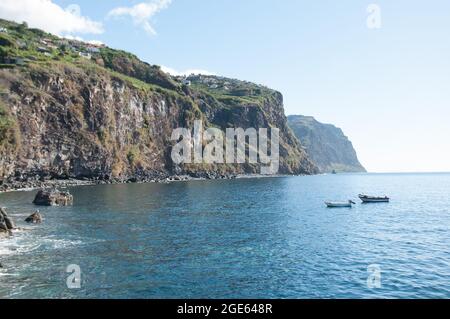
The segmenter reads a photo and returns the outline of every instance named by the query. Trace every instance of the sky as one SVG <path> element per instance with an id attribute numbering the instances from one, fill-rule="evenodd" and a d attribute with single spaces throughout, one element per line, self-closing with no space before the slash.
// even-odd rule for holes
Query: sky
<path id="1" fill-rule="evenodd" d="M 111 47 L 132 52 L 146 62 L 160 65 L 176 74 L 195 72 L 215 74 L 264 84 L 283 93 L 286 113 L 315 116 L 317 120 L 341 127 L 353 143 L 363 165 L 371 172 L 439 172 L 450 171 L 450 2 L 446 0 L 358 0 L 346 1 L 324 0 L 309 1 L 297 0 L 136 0 L 2 0 L 0 4 L 0 17 L 21 22 L 26 20 L 32 26 L 41 28 L 58 35 L 100 41 Z"/>

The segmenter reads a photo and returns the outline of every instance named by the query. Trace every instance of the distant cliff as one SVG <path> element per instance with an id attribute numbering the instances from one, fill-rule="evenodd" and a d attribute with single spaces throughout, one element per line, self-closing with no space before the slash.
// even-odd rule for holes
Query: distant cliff
<path id="1" fill-rule="evenodd" d="M 184 174 L 196 177 L 259 173 L 259 165 L 249 164 L 232 165 L 226 164 L 173 165 L 170 155 L 172 146 L 171 133 L 177 127 L 193 127 L 194 120 L 202 120 L 205 127 L 211 126 L 225 130 L 227 127 L 258 128 L 276 127 L 280 129 L 280 173 L 291 174 L 312 174 L 317 172 L 317 168 L 310 160 L 287 125 L 287 119 L 284 114 L 282 94 L 263 86 L 247 82 L 211 76 L 192 76 L 187 79 L 174 77 L 161 71 L 160 67 L 145 63 L 130 53 L 76 41 L 61 39 L 45 32 L 0 19 L 0 26 L 8 31 L 0 33 L 0 189 L 12 185 L 19 187 L 33 186 L 35 182 L 53 179 L 84 179 L 106 181 L 146 181 L 167 176 Z"/>
<path id="2" fill-rule="evenodd" d="M 342 130 L 330 124 L 324 124 L 317 121 L 312 117 L 298 115 L 288 116 L 288 121 L 289 125 L 305 149 L 310 158 L 319 168 L 323 172 L 332 172 L 333 170 L 337 172 L 366 172 L 365 168 L 360 163 L 352 144 L 344 134 Z"/>

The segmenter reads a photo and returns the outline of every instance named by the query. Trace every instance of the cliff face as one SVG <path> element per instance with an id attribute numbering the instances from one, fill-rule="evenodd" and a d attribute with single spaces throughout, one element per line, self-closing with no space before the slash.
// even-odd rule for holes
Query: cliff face
<path id="1" fill-rule="evenodd" d="M 288 117 L 288 122 L 294 133 L 300 141 L 309 156 L 322 172 L 326 173 L 334 171 L 339 172 L 366 172 L 365 168 L 360 163 L 352 144 L 341 129 L 329 124 L 323 124 L 317 121 L 312 117 L 296 115 Z"/>
<path id="2" fill-rule="evenodd" d="M 288 127 L 281 94 L 267 88 L 246 82 L 216 77 L 193 76 L 188 80 L 175 78 L 125 52 L 102 47 L 88 59 L 73 50 L 85 50 L 83 43 L 68 43 L 39 30 L 26 29 L 22 26 L 3 21 L 9 33 L 2 36 L 0 56 L 4 63 L 0 71 L 0 184 L 26 186 L 29 181 L 54 179 L 81 178 L 103 180 L 132 181 L 149 180 L 170 175 L 185 174 L 196 176 L 226 174 L 260 173 L 260 165 L 242 164 L 204 164 L 174 166 L 170 155 L 174 142 L 170 141 L 173 129 L 180 127 L 192 128 L 194 120 L 202 120 L 205 127 L 213 126 L 224 130 L 228 127 L 255 128 L 265 128 L 276 127 L 280 129 L 280 174 L 311 174 L 317 172 L 317 168 L 309 159 Z M 10 56 L 24 58 L 24 63 L 11 63 Z M 51 49 L 44 52 L 41 47 L 43 40 Z"/>

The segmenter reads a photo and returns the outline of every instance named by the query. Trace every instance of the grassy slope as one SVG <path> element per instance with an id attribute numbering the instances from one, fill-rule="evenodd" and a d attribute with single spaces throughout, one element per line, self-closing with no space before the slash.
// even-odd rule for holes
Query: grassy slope
<path id="1" fill-rule="evenodd" d="M 134 55 L 124 51 L 112 49 L 107 47 L 101 48 L 99 54 L 93 54 L 92 61 L 79 56 L 78 52 L 69 49 L 70 45 L 59 45 L 61 39 L 53 35 L 37 29 L 31 29 L 19 24 L 0 19 L 0 27 L 8 28 L 8 33 L 0 33 L 0 57 L 18 57 L 26 59 L 28 64 L 39 64 L 48 66 L 55 62 L 65 63 L 88 68 L 102 69 L 142 90 L 156 90 L 179 97 L 184 96 L 182 80 L 162 72 L 159 66 L 149 64 L 141 61 Z M 195 93 L 207 95 L 221 103 L 230 106 L 236 106 L 253 104 L 258 105 L 262 103 L 276 91 L 248 82 L 218 77 L 209 77 L 219 83 L 218 88 L 213 88 L 198 81 L 193 81 L 189 89 Z M 46 46 L 39 41 L 43 39 L 49 39 L 58 47 L 50 49 L 48 53 L 39 52 L 39 48 Z M 85 48 L 77 49 L 84 53 L 89 44 L 84 44 Z M 0 67 L 10 68 L 15 66 L 2 64 Z M 224 90 L 225 84 L 229 86 L 229 90 Z M 18 44 L 26 45 L 22 47 Z"/>

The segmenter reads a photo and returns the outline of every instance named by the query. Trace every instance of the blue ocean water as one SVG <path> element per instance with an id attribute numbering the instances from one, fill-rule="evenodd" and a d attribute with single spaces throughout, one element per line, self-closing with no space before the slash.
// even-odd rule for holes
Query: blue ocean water
<path id="1" fill-rule="evenodd" d="M 40 209 L 46 221 L 38 226 L 25 225 L 22 221 L 36 208 L 31 204 L 35 191 L 0 194 L 0 205 L 7 207 L 19 225 L 29 229 L 20 232 L 12 239 L 0 241 L 0 260 L 6 268 L 0 269 L 0 297 L 7 298 L 450 298 L 450 174 L 345 174 L 314 176 L 184 182 L 169 184 L 140 184 L 91 186 L 72 188 L 75 199 L 74 207 Z M 68 289 L 66 267 L 72 264 L 79 265 L 81 270 L 81 289 Z M 359 204 L 358 193 L 389 195 L 393 201 L 388 204 Z M 381 269 L 380 288 L 368 288 L 368 266 L 376 264 Z M 326 209 L 324 200 L 357 200 L 353 209 Z"/>

